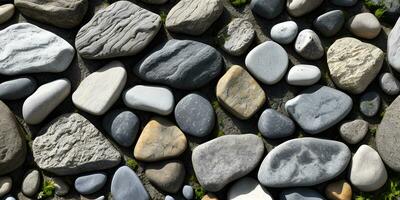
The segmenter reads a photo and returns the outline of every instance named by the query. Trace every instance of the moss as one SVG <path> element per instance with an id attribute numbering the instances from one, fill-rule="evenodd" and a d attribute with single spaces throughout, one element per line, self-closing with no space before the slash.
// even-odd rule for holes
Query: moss
<path id="1" fill-rule="evenodd" d="M 38 195 L 38 199 L 46 199 L 50 197 L 53 197 L 55 192 L 55 184 L 53 180 L 45 180 L 43 183 L 41 192 Z"/>
<path id="2" fill-rule="evenodd" d="M 355 200 L 371 200 L 373 199 L 372 195 L 364 193 L 360 192 L 362 193 L 359 193 L 359 194 L 355 196 Z"/>
<path id="3" fill-rule="evenodd" d="M 220 137 L 225 135 L 224 131 L 220 130 L 217 130 L 216 135 L 216 137 Z"/>
<path id="4" fill-rule="evenodd" d="M 378 199 L 388 200 L 397 199 L 397 197 L 400 197 L 400 187 L 399 182 L 400 180 L 398 176 L 391 178 L 387 183 L 385 189 L 385 191 L 380 195 L 382 196 Z"/>
<path id="5" fill-rule="evenodd" d="M 167 16 L 167 14 L 163 11 L 162 10 L 159 14 L 159 15 L 161 19 L 162 24 L 165 25 L 166 20 Z"/>
<path id="6" fill-rule="evenodd" d="M 375 11 L 375 15 L 378 19 L 382 17 L 383 17 L 383 16 L 386 11 L 386 9 L 384 8 L 380 8 L 376 10 Z"/>
<path id="7" fill-rule="evenodd" d="M 137 160 L 131 159 L 130 158 L 126 160 L 126 165 L 132 169 L 133 171 L 137 171 L 138 167 L 139 167 L 137 162 L 135 161 Z"/>
<path id="8" fill-rule="evenodd" d="M 219 108 L 220 108 L 219 102 L 217 100 L 213 100 L 215 101 L 212 101 L 212 106 L 214 109 L 215 110 Z"/>
<path id="9" fill-rule="evenodd" d="M 200 200 L 205 196 L 206 192 L 204 188 L 200 186 L 199 187 L 195 187 L 194 191 L 195 193 L 195 200 Z"/>
<path id="10" fill-rule="evenodd" d="M 385 110 L 382 110 L 384 111 L 380 112 L 380 116 L 379 114 L 380 118 L 383 118 L 385 114 Z"/>
<path id="11" fill-rule="evenodd" d="M 370 134 L 374 136 L 375 136 L 376 132 L 376 127 L 373 127 L 369 129 Z"/>
<path id="12" fill-rule="evenodd" d="M 382 18 L 385 13 L 387 8 L 386 8 L 385 4 L 382 0 L 377 3 L 373 2 L 375 1 L 368 0 L 364 0 L 364 4 L 373 12 L 378 19 L 381 18 Z"/>
<path id="13" fill-rule="evenodd" d="M 222 32 L 217 35 L 216 42 L 219 46 L 223 46 L 228 39 L 229 39 L 229 35 L 224 31 Z"/>
<path id="14" fill-rule="evenodd" d="M 236 7 L 239 7 L 244 5 L 248 3 L 250 1 L 248 0 L 230 0 L 231 4 Z"/>

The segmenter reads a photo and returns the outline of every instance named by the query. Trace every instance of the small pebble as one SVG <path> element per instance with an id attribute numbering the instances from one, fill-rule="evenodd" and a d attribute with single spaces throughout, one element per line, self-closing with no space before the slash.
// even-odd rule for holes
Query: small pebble
<path id="1" fill-rule="evenodd" d="M 348 143 L 351 144 L 355 144 L 361 141 L 365 136 L 368 131 L 368 122 L 365 121 L 360 119 L 358 119 L 353 121 L 347 122 L 345 123 L 340 126 L 340 134 L 343 139 L 344 140 Z"/>
<path id="2" fill-rule="evenodd" d="M 344 180 L 340 180 L 340 181 L 335 182 L 328 184 L 328 185 L 325 190 L 325 193 L 328 199 L 331 200 L 351 200 L 352 196 L 352 190 L 351 185 Z"/>
<path id="3" fill-rule="evenodd" d="M 14 197 L 10 196 L 9 196 L 4 199 L 5 200 L 16 200 Z"/>
<path id="4" fill-rule="evenodd" d="M 348 25 L 348 29 L 356 36 L 366 39 L 372 39 L 378 36 L 381 30 L 381 25 L 378 19 L 371 13 L 361 13 L 356 15 L 349 19 Z"/>
<path id="5" fill-rule="evenodd" d="M 258 122 L 258 128 L 262 135 L 268 138 L 274 139 L 279 138 L 287 137 L 293 134 L 295 130 L 295 125 L 293 121 L 288 117 L 272 109 L 266 109 L 261 115 L 261 116 Z"/>
<path id="6" fill-rule="evenodd" d="M 296 37 L 298 32 L 298 27 L 295 21 L 286 21 L 286 22 L 282 22 L 275 25 L 271 28 L 271 30 L 270 34 L 272 39 L 277 42 L 281 44 L 288 44 L 292 42 Z"/>
<path id="7" fill-rule="evenodd" d="M 372 117 L 376 115 L 378 112 L 380 107 L 381 101 L 381 99 L 378 93 L 374 92 L 367 92 L 360 97 L 360 110 L 364 115 L 368 117 Z"/>
<path id="8" fill-rule="evenodd" d="M 98 174 L 93 174 L 89 175 L 81 176 L 76 179 L 74 184 L 75 188 L 79 193 L 84 194 L 91 194 L 96 192 L 100 190 L 105 184 L 107 180 L 107 176 L 106 175 L 101 173 L 96 173 Z"/>
<path id="9" fill-rule="evenodd" d="M 30 172 L 25 176 L 25 177 L 22 184 L 22 191 L 26 196 L 31 197 L 35 195 L 39 190 L 40 188 L 41 180 L 39 171 L 35 170 L 34 170 Z"/>
<path id="10" fill-rule="evenodd" d="M 5 176 L 7 177 L 0 177 L 0 198 L 2 197 L 11 191 L 12 185 L 12 181 L 11 177 Z"/>
<path id="11" fill-rule="evenodd" d="M 55 185 L 55 194 L 58 196 L 63 196 L 67 194 L 68 194 L 70 188 L 69 187 L 67 183 L 60 177 L 56 177 L 51 179 L 54 181 Z"/>
<path id="12" fill-rule="evenodd" d="M 400 91 L 400 82 L 390 73 L 383 73 L 379 78 L 379 83 L 381 88 L 386 94 L 391 95 L 397 95 Z"/>
<path id="13" fill-rule="evenodd" d="M 316 83 L 320 80 L 321 76 L 321 72 L 319 68 L 315 66 L 311 65 L 306 65 L 300 64 L 302 65 L 296 65 L 292 67 L 289 71 L 286 79 L 288 84 L 298 86 L 308 86 L 312 85 Z"/>
<path id="14" fill-rule="evenodd" d="M 194 191 L 192 187 L 193 186 L 185 185 L 182 190 L 182 193 L 184 197 L 188 200 L 190 200 L 194 198 Z"/>
<path id="15" fill-rule="evenodd" d="M 340 31 L 343 26 L 345 22 L 345 17 L 343 11 L 339 10 L 334 10 L 323 14 L 316 18 L 313 24 L 317 31 L 319 31 L 323 36 L 327 37 L 331 37 L 335 35 Z"/>
<path id="16" fill-rule="evenodd" d="M 315 32 L 310 29 L 306 29 L 301 31 L 297 37 L 295 44 L 295 51 L 304 58 L 310 60 L 317 60 L 323 57 L 324 53 L 324 49 L 321 42 L 319 37 Z"/>
<path id="17" fill-rule="evenodd" d="M 175 198 L 171 197 L 173 196 L 167 195 L 166 196 L 164 200 L 175 200 Z"/>
<path id="18" fill-rule="evenodd" d="M 252 11 L 261 16 L 265 18 L 270 19 L 277 17 L 283 10 L 285 5 L 286 0 L 267 0 L 269 1 L 261 0 L 252 0 L 250 4 L 250 9 L 251 7 Z"/>
<path id="19" fill-rule="evenodd" d="M 107 133 L 121 146 L 128 147 L 132 145 L 136 137 L 139 130 L 140 121 L 137 115 L 130 111 L 124 110 L 113 110 L 106 115 L 103 120 L 103 126 Z"/>

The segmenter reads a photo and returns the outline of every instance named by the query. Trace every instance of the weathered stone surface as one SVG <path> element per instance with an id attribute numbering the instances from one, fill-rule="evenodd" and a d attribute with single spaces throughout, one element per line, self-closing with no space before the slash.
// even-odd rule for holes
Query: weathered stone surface
<path id="1" fill-rule="evenodd" d="M 5 4 L 0 6 L 0 24 L 1 24 L 7 21 L 14 15 L 15 9 L 14 5 L 12 4 Z"/>
<path id="2" fill-rule="evenodd" d="M 286 0 L 271 0 L 267 1 L 263 0 L 252 0 L 250 3 L 250 7 L 252 10 L 252 11 L 265 18 L 270 19 L 277 17 L 283 10 L 285 5 Z"/>
<path id="3" fill-rule="evenodd" d="M 7 176 L 3 177 L 0 177 L 0 197 L 2 197 L 11 191 L 12 187 L 12 181 L 11 177 Z"/>
<path id="4" fill-rule="evenodd" d="M 184 181 L 185 175 L 185 167 L 182 162 L 174 160 L 170 161 L 164 161 L 156 163 L 151 163 L 145 166 L 145 174 L 149 181 L 153 184 L 158 188 L 169 193 L 177 193 L 181 188 Z"/>
<path id="5" fill-rule="evenodd" d="M 340 180 L 340 181 L 335 182 L 328 184 L 328 185 L 325 189 L 325 193 L 328 199 L 333 200 L 351 200 L 352 198 L 352 189 L 350 184 L 344 180 Z"/>
<path id="6" fill-rule="evenodd" d="M 310 60 L 317 60 L 323 57 L 324 53 L 324 49 L 322 45 L 321 41 L 319 37 L 313 30 L 309 29 L 305 29 L 301 31 L 297 37 L 295 44 L 295 51 L 304 58 Z"/>
<path id="7" fill-rule="evenodd" d="M 340 10 L 334 10 L 325 13 L 316 18 L 313 23 L 314 27 L 324 36 L 327 37 L 331 37 L 335 35 L 340 31 L 343 26 L 345 22 L 345 19 L 344 12 Z"/>
<path id="8" fill-rule="evenodd" d="M 262 88 L 258 84 L 251 76 L 248 72 L 238 65 L 232 66 L 218 82 L 216 89 L 216 93 L 217 99 L 221 104 L 225 108 L 238 118 L 243 119 L 247 119 L 251 117 L 256 111 L 262 107 L 266 100 L 265 94 Z"/>
<path id="9" fill-rule="evenodd" d="M 384 58 L 384 54 L 382 50 L 375 46 L 367 43 L 364 43 L 354 38 L 346 37 L 337 40 L 328 48 L 327 57 L 328 66 L 332 79 L 338 87 L 354 94 L 358 94 L 363 92 L 373 80 L 379 72 L 382 66 Z"/>
<path id="10" fill-rule="evenodd" d="M 290 15 L 295 17 L 299 17 L 304 15 L 312 11 L 318 7 L 322 4 L 323 0 L 288 0 L 286 6 L 287 6 L 287 10 Z"/>
<path id="11" fill-rule="evenodd" d="M 0 32 L 0 62 L 2 63 L 0 66 L 0 74 L 7 75 L 13 75 L 30 73 L 49 72 L 61 72 L 68 68 L 74 56 L 75 52 L 74 48 L 67 42 L 58 36 L 50 32 L 28 23 L 19 23 L 7 27 Z"/>
<path id="12" fill-rule="evenodd" d="M 271 195 L 267 190 L 267 189 L 260 185 L 258 181 L 254 179 L 249 177 L 246 177 L 241 179 L 234 183 L 230 189 L 228 190 L 227 197 L 228 200 L 273 200 L 272 196 Z"/>
<path id="13" fill-rule="evenodd" d="M 132 171 L 129 167 L 125 166 L 122 166 L 116 171 L 113 177 L 111 185 L 111 194 L 114 200 L 125 200 L 130 199 L 133 197 L 137 200 L 149 200 L 150 198 L 147 192 L 139 178 L 134 171 Z"/>
<path id="14" fill-rule="evenodd" d="M 379 21 L 375 16 L 374 14 L 370 13 L 361 13 L 356 15 L 349 19 L 348 24 L 348 29 L 355 35 L 361 38 L 368 39 L 372 39 L 378 36 L 381 30 L 381 25 Z"/>
<path id="15" fill-rule="evenodd" d="M 144 49 L 153 39 L 158 32 L 161 26 L 161 19 L 158 15 L 127 1 L 117 1 L 106 8 L 101 10 L 95 14 L 91 20 L 79 30 L 76 37 L 75 44 L 77 50 L 82 57 L 89 59 L 100 59 L 124 56 L 135 55 Z"/>
<path id="16" fill-rule="evenodd" d="M 39 171 L 35 170 L 33 170 L 29 172 L 25 177 L 22 184 L 22 191 L 26 196 L 31 197 L 35 195 L 39 190 L 41 185 L 41 179 Z"/>
<path id="17" fill-rule="evenodd" d="M 252 134 L 244 134 L 242 135 L 225 135 L 204 143 L 198 146 L 193 150 L 192 157 L 192 163 L 197 178 L 199 182 L 206 190 L 214 192 L 219 190 L 229 183 L 239 178 L 244 176 L 250 172 L 256 167 L 264 152 L 264 146 L 261 138 Z"/>
<path id="18" fill-rule="evenodd" d="M 298 32 L 298 25 L 293 21 L 285 21 L 287 22 L 282 22 L 275 25 L 271 28 L 270 34 L 272 39 L 277 42 L 281 44 L 288 44 L 292 42 L 296 37 Z"/>
<path id="19" fill-rule="evenodd" d="M 243 54 L 250 46 L 255 36 L 255 32 L 252 24 L 248 21 L 244 19 L 240 18 L 235 18 L 226 26 L 218 33 L 218 40 L 223 50 L 230 54 L 235 56 L 239 56 Z"/>
<path id="20" fill-rule="evenodd" d="M 0 102 L 0 162 L 0 175 L 3 175 L 13 171 L 24 163 L 26 155 L 26 145 L 24 137 L 24 133 L 23 133 L 21 128 L 17 122 L 14 115 L 6 105 L 1 101 Z"/>
<path id="21" fill-rule="evenodd" d="M 400 72 L 400 20 L 399 18 L 389 34 L 387 42 L 387 51 L 388 61 L 391 66 L 397 71 Z M 400 7 L 400 3 L 399 1 L 399 5 Z"/>
<path id="22" fill-rule="evenodd" d="M 97 128 L 81 115 L 76 113 L 64 114 L 55 119 L 43 128 L 33 142 L 32 147 L 33 156 L 35 161 L 40 168 L 44 170 L 49 171 L 58 175 L 65 175 L 76 174 L 89 171 L 105 169 L 113 167 L 119 164 L 121 159 L 121 155 L 103 135 L 99 132 Z"/>
<path id="23" fill-rule="evenodd" d="M 204 86 L 218 75 L 223 65 L 223 60 L 219 52 L 214 48 L 208 45 L 199 42 L 188 40 L 178 40 L 172 39 L 165 43 L 160 49 L 153 52 L 133 69 L 134 71 L 140 78 L 150 82 L 169 85 L 169 86 L 180 89 L 192 90 Z"/>
<path id="24" fill-rule="evenodd" d="M 222 13 L 224 8 L 222 0 L 204 0 L 200 1 L 196 0 L 181 0 L 170 10 L 167 16 L 166 21 L 166 27 L 169 31 L 187 34 L 192 35 L 200 35 L 206 31 L 219 17 Z"/>
<path id="25" fill-rule="evenodd" d="M 351 158 L 351 153 L 348 147 L 343 143 L 331 140 L 329 140 L 307 137 L 305 138 L 292 139 L 281 144 L 268 153 L 261 165 L 258 174 L 258 180 L 264 185 L 268 187 L 275 187 L 279 188 L 284 187 L 289 187 L 310 186 L 322 183 L 336 177 L 345 170 Z"/>
<path id="26" fill-rule="evenodd" d="M 351 144 L 355 144 L 359 142 L 364 138 L 368 131 L 368 122 L 365 121 L 361 119 L 357 119 L 349 122 L 347 122 L 341 125 L 339 131 L 341 136 L 347 143 Z"/>
<path id="27" fill-rule="evenodd" d="M 0 84 L 0 99 L 5 100 L 15 100 L 19 99 L 24 98 L 30 95 L 36 90 L 37 86 L 36 81 L 31 77 L 20 77 L 22 78 L 17 78 L 12 80 L 6 81 Z"/>
<path id="28" fill-rule="evenodd" d="M 56 26 L 62 28 L 72 28 L 80 24 L 87 11 L 89 2 L 86 0 L 53 0 L 49 1 L 37 0 L 15 0 L 14 2 L 19 11 L 23 14 L 38 21 Z"/>

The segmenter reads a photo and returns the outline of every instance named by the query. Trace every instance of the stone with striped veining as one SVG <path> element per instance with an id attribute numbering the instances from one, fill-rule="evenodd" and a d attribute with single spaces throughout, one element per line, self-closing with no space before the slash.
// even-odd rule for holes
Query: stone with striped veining
<path id="1" fill-rule="evenodd" d="M 119 1 L 112 4 L 106 8 L 96 13 L 90 21 L 80 29 L 76 37 L 75 45 L 80 55 L 85 58 L 90 59 L 99 59 L 116 57 L 134 55 L 143 50 L 152 40 L 158 32 L 161 26 L 161 19 L 158 15 L 127 1 Z"/>
<path id="2" fill-rule="evenodd" d="M 244 19 L 240 18 L 234 19 L 225 27 L 218 33 L 218 41 L 222 47 L 223 50 L 232 55 L 237 56 L 242 55 L 248 49 L 252 42 L 255 36 L 255 32 L 252 24 L 248 21 Z"/>

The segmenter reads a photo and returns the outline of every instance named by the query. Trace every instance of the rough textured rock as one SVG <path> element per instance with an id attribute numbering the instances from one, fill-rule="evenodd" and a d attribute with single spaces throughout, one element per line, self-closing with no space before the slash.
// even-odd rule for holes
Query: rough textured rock
<path id="1" fill-rule="evenodd" d="M 75 181 L 74 184 L 76 190 L 81 194 L 91 194 L 96 192 L 103 188 L 107 180 L 107 176 L 105 174 L 99 173 L 95 173 L 97 174 L 92 174 L 78 177 Z"/>
<path id="2" fill-rule="evenodd" d="M 270 19 L 277 17 L 283 10 L 285 5 L 286 0 L 271 0 L 267 1 L 263 0 L 252 0 L 250 3 L 250 7 L 252 10 L 252 11 L 261 16 L 265 18 Z"/>
<path id="3" fill-rule="evenodd" d="M 358 94 L 363 92 L 373 80 L 379 72 L 382 66 L 384 58 L 384 54 L 382 50 L 375 46 L 367 43 L 364 43 L 354 38 L 347 37 L 336 40 L 329 48 L 327 54 L 327 60 L 330 73 L 332 79 L 338 87 L 354 94 Z"/>
<path id="4" fill-rule="evenodd" d="M 175 160 L 170 161 L 164 161 L 156 163 L 151 163 L 145 166 L 145 174 L 149 181 L 157 187 L 166 192 L 171 193 L 177 193 L 181 188 L 184 181 L 185 175 L 185 167 L 182 162 Z"/>
<path id="5" fill-rule="evenodd" d="M 368 131 L 368 122 L 365 121 L 361 119 L 358 119 L 353 121 L 347 122 L 341 125 L 339 131 L 341 136 L 347 143 L 351 144 L 355 144 L 359 142 L 364 138 Z"/>
<path id="6" fill-rule="evenodd" d="M 26 155 L 26 145 L 24 135 L 21 128 L 16 120 L 14 115 L 6 105 L 1 101 L 0 102 L 0 162 L 0 175 L 3 175 L 13 171 L 24 163 Z"/>
<path id="7" fill-rule="evenodd" d="M 240 18 L 235 18 L 226 26 L 218 33 L 218 40 L 223 50 L 230 54 L 235 56 L 239 56 L 243 54 L 249 48 L 252 43 L 255 36 L 255 32 L 252 24 L 248 21 L 244 19 Z"/>
<path id="8" fill-rule="evenodd" d="M 218 82 L 216 89 L 216 93 L 217 99 L 221 104 L 225 108 L 238 118 L 243 119 L 247 119 L 254 115 L 255 112 L 262 107 L 266 100 L 265 94 L 262 88 L 258 84 L 251 76 L 250 74 L 241 67 L 237 65 L 232 66 Z"/>
<path id="9" fill-rule="evenodd" d="M 158 32 L 161 26 L 161 17 L 128 1 L 117 1 L 106 8 L 101 10 L 95 14 L 91 20 L 79 30 L 76 37 L 75 44 L 77 50 L 82 57 L 89 59 L 100 59 L 124 56 L 135 55 L 144 49 L 153 39 Z"/>
<path id="10" fill-rule="evenodd" d="M 39 190 L 41 185 L 41 179 L 39 171 L 35 170 L 33 170 L 27 174 L 24 179 L 22 185 L 22 191 L 26 196 L 31 197 L 35 195 Z"/>
<path id="11" fill-rule="evenodd" d="M 15 8 L 13 4 L 5 4 L 0 6 L 0 24 L 4 23 L 10 19 L 14 14 L 15 10 Z"/>
<path id="12" fill-rule="evenodd" d="M 97 129 L 97 128 L 81 115 L 76 113 L 64 114 L 55 119 L 43 128 L 33 142 L 32 147 L 33 156 L 35 161 L 40 168 L 58 175 L 65 175 L 76 174 L 89 171 L 105 169 L 113 167 L 119 164 L 121 159 L 121 155 L 103 135 Z"/>
<path id="13" fill-rule="evenodd" d="M 11 191 L 12 187 L 12 182 L 13 182 L 11 178 L 12 177 L 6 176 L 4 177 L 0 177 L 0 197 L 2 197 Z"/>
<path id="14" fill-rule="evenodd" d="M 385 73 L 379 76 L 379 84 L 381 88 L 386 94 L 391 95 L 397 95 L 400 91 L 400 83 L 393 74 L 389 73 Z"/>
<path id="15" fill-rule="evenodd" d="M 6 81 L 0 84 L 0 99 L 3 100 L 15 100 L 19 99 L 24 98 L 30 95 L 36 90 L 37 86 L 36 81 L 31 77 L 20 77 L 22 78 L 11 79 L 13 80 Z"/>
<path id="16" fill-rule="evenodd" d="M 118 168 L 113 177 L 111 185 L 111 194 L 114 200 L 126 200 L 135 197 L 135 200 L 149 200 L 150 198 L 147 192 L 136 173 L 126 166 L 121 166 L 123 167 Z"/>
<path id="17" fill-rule="evenodd" d="M 325 193 L 328 199 L 333 200 L 351 200 L 352 198 L 352 189 L 350 184 L 344 180 L 342 180 L 328 184 L 326 188 L 325 189 Z"/>
<path id="18" fill-rule="evenodd" d="M 265 137 L 273 139 L 287 137 L 293 134 L 295 130 L 295 125 L 293 121 L 288 117 L 280 113 L 273 109 L 266 109 L 261 115 L 258 122 L 258 128 L 261 134 Z"/>
<path id="19" fill-rule="evenodd" d="M 318 7 L 322 4 L 323 0 L 288 0 L 286 6 L 287 6 L 287 10 L 290 15 L 295 17 L 299 17 L 304 15 L 312 11 Z"/>
<path id="20" fill-rule="evenodd" d="M 0 62 L 2 63 L 0 67 L 0 74 L 7 75 L 13 75 L 30 73 L 49 72 L 61 72 L 68 68 L 74 56 L 75 52 L 74 48 L 66 41 L 55 34 L 28 23 L 20 23 L 9 26 L 0 31 Z"/>
<path id="21" fill-rule="evenodd" d="M 306 188 L 294 188 L 292 189 L 285 189 L 280 195 L 280 200 L 325 200 L 325 198 L 317 191 L 312 189 Z"/>
<path id="22" fill-rule="evenodd" d="M 288 187 L 310 186 L 316 185 L 334 178 L 340 174 L 346 169 L 351 157 L 351 153 L 348 147 L 343 143 L 331 140 L 329 140 L 308 137 L 304 138 L 293 139 L 285 142 L 279 145 L 269 152 L 262 163 L 258 172 L 258 179 L 264 186 L 277 188 Z"/>
<path id="23" fill-rule="evenodd" d="M 175 88 L 181 89 L 192 90 L 204 86 L 218 75 L 223 65 L 223 60 L 219 52 L 214 48 L 208 45 L 199 42 L 188 40 L 178 40 L 172 39 L 167 42 L 159 49 L 153 52 L 133 69 L 136 74 L 142 79 L 151 82 L 168 85 Z"/>
<path id="24" fill-rule="evenodd" d="M 400 72 L 400 19 L 398 19 L 395 25 L 389 34 L 387 42 L 387 51 L 388 61 L 391 66 L 397 71 Z"/>
<path id="25" fill-rule="evenodd" d="M 227 195 L 227 199 L 230 200 L 273 200 L 272 196 L 271 195 L 267 190 L 267 189 L 260 185 L 258 181 L 254 179 L 249 177 L 246 177 L 241 179 L 234 183 L 228 191 Z"/>
<path id="26" fill-rule="evenodd" d="M 103 126 L 107 133 L 120 145 L 126 147 L 130 147 L 133 143 L 136 138 L 138 132 L 140 127 L 140 121 L 137 115 L 130 111 L 125 110 L 121 110 L 117 109 L 119 110 L 114 110 L 108 113 L 103 119 Z"/>
<path id="27" fill-rule="evenodd" d="M 374 14 L 370 13 L 361 13 L 356 15 L 349 19 L 348 24 L 348 29 L 355 35 L 361 38 L 368 39 L 372 39 L 378 36 L 381 30 L 381 25 L 379 21 L 375 16 Z"/>
<path id="28" fill-rule="evenodd" d="M 192 163 L 197 178 L 199 182 L 206 190 L 214 192 L 219 190 L 229 183 L 239 178 L 244 176 L 253 170 L 258 164 L 264 152 L 264 146 L 261 138 L 255 135 L 249 134 L 244 134 L 242 135 L 228 135 L 222 136 L 204 143 L 198 146 L 193 150 L 192 157 Z"/>
<path id="29" fill-rule="evenodd" d="M 167 16 L 165 25 L 168 30 L 174 32 L 187 34 L 192 35 L 200 35 L 206 31 L 219 17 L 222 13 L 224 8 L 222 0 L 204 0 L 200 1 L 196 0 L 181 0 L 170 10 Z"/>
<path id="30" fill-rule="evenodd" d="M 380 107 L 381 101 L 379 94 L 373 91 L 372 92 L 368 92 L 364 94 L 360 97 L 360 107 L 359 105 L 360 110 L 364 115 L 368 117 L 372 117 L 376 115 L 378 112 Z"/>
<path id="31" fill-rule="evenodd" d="M 313 25 L 323 36 L 327 37 L 331 37 L 335 35 L 340 31 L 343 26 L 345 22 L 345 19 L 344 12 L 340 10 L 334 10 L 325 13 L 321 15 L 314 20 Z"/>
<path id="32" fill-rule="evenodd" d="M 287 83 L 291 85 L 300 86 L 308 86 L 312 85 L 316 83 L 320 80 L 321 76 L 321 70 L 317 67 L 312 65 L 308 65 L 300 64 L 301 65 L 296 65 L 294 66 L 290 69 L 286 78 Z"/>
<path id="33" fill-rule="evenodd" d="M 270 34 L 272 39 L 277 42 L 281 44 L 288 44 L 292 42 L 296 37 L 298 32 L 298 27 L 295 21 L 287 21 L 286 22 L 282 22 L 275 25 L 271 28 Z"/>
<path id="34" fill-rule="evenodd" d="M 317 60 L 323 57 L 324 53 L 324 49 L 322 45 L 321 41 L 319 37 L 313 30 L 309 29 L 305 29 L 301 31 L 297 37 L 295 44 L 295 51 L 304 58 L 310 60 Z"/>

